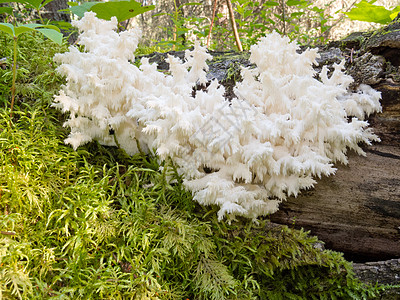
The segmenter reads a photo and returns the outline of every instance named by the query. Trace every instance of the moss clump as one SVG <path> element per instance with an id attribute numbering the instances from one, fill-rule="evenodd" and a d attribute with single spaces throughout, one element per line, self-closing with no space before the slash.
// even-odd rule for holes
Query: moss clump
<path id="1" fill-rule="evenodd" d="M 350 264 L 338 253 L 314 248 L 317 239 L 304 232 L 284 227 L 274 227 L 266 220 L 257 225 L 245 220 L 239 220 L 230 225 L 216 220 L 216 208 L 203 208 L 196 205 L 182 186 L 181 179 L 172 165 L 164 162 L 162 172 L 156 158 L 140 155 L 128 157 L 118 149 L 106 148 L 94 143 L 75 152 L 62 143 L 63 135 L 50 112 L 30 111 L 16 113 L 17 121 L 10 128 L 7 110 L 0 111 L 0 159 L 1 217 L 0 258 L 2 266 L 0 273 L 0 289 L 4 298 L 44 299 L 54 297 L 77 299 L 105 299 L 113 297 L 117 299 L 185 299 L 279 299 L 346 298 L 354 294 L 361 299 L 376 292 L 354 279 Z"/>
<path id="2" fill-rule="evenodd" d="M 16 106 L 24 102 L 28 102 L 32 105 L 46 106 L 53 101 L 53 95 L 58 92 L 61 83 L 63 83 L 63 78 L 55 70 L 56 66 L 53 62 L 53 57 L 55 53 L 63 52 L 67 51 L 68 45 L 67 41 L 61 46 L 50 41 L 40 34 L 26 34 L 19 36 L 18 41 L 17 75 L 16 90 Z M 1 31 L 0 33 L 0 58 L 2 62 L 0 69 L 0 104 L 5 105 L 11 97 L 12 71 L 12 39 Z"/>

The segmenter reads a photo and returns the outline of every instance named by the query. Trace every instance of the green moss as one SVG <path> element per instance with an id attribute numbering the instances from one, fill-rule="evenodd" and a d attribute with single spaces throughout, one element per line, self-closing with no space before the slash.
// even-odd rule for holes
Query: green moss
<path id="1" fill-rule="evenodd" d="M 67 51 L 68 44 L 66 42 L 60 46 L 48 40 L 40 34 L 28 34 L 22 35 L 18 38 L 17 78 L 16 93 L 16 103 L 18 106 L 22 102 L 28 102 L 43 106 L 47 106 L 52 100 L 54 94 L 58 92 L 59 86 L 63 82 L 63 78 L 55 71 L 56 66 L 53 62 L 54 54 Z M 11 70 L 12 62 L 12 46 L 11 39 L 0 31 L 0 42 L 2 46 L 0 49 L 0 58 L 4 58 L 6 62 L 0 70 L 0 94 L 6 98 L 11 98 L 11 90 L 12 74 Z"/>
<path id="2" fill-rule="evenodd" d="M 357 281 L 351 271 L 351 266 L 339 253 L 319 250 L 315 245 L 318 240 L 307 233 L 283 226 L 274 227 L 266 220 L 257 225 L 247 220 L 239 220 L 230 224 L 217 221 L 216 209 L 197 206 L 182 186 L 181 179 L 172 165 L 164 165 L 165 172 L 160 172 L 157 158 L 140 155 L 127 157 L 119 149 L 105 147 L 92 143 L 75 152 L 62 143 L 63 134 L 59 134 L 57 122 L 40 111 L 17 113 L 18 121 L 10 128 L 7 111 L 2 111 L 0 122 L 3 129 L 0 135 L 1 159 L 0 178 L 1 196 L 0 209 L 3 213 L 0 222 L 1 231 L 14 233 L 0 238 L 0 257 L 3 268 L 0 272 L 0 287 L 4 296 L 34 299 L 44 299 L 56 296 L 77 299 L 133 298 L 140 299 L 145 296 L 151 299 L 309 299 L 322 297 L 341 298 L 354 294 L 361 298 L 376 292 Z M 166 178 L 175 179 L 174 184 Z"/>

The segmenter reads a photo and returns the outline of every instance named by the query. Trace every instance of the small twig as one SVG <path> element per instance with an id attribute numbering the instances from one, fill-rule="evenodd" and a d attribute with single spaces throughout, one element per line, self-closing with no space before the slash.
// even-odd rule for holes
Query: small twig
<path id="1" fill-rule="evenodd" d="M 208 36 L 207 41 L 207 48 L 209 48 L 211 38 L 211 34 L 213 27 L 215 16 L 217 4 L 217 0 L 214 0 L 213 13 L 211 22 Z"/>
<path id="2" fill-rule="evenodd" d="M 13 73 L 12 82 L 12 91 L 11 89 L 12 94 L 10 112 L 10 127 L 12 124 L 13 114 L 13 110 L 15 98 L 15 93 L 16 89 L 15 84 L 16 86 L 17 68 L 17 38 L 18 37 L 14 36 L 13 45 L 13 62 L 12 75 Z"/>
<path id="3" fill-rule="evenodd" d="M 239 34 L 236 25 L 234 14 L 231 2 L 230 0 L 226 0 L 228 7 L 229 14 L 233 32 L 235 37 L 236 44 L 239 51 L 242 52 L 243 50 L 239 36 Z"/>
<path id="4" fill-rule="evenodd" d="M 351 49 L 350 58 L 350 63 L 353 63 L 353 58 L 354 48 Z"/>
<path id="5" fill-rule="evenodd" d="M 282 15 L 283 27 L 283 35 L 286 36 L 286 22 L 285 17 L 286 19 L 285 14 L 285 3 L 284 1 L 280 2 L 282 3 L 282 8 L 281 6 L 282 11 Z"/>
<path id="6" fill-rule="evenodd" d="M 11 231 L 0 231 L 1 234 L 6 235 L 10 235 L 11 236 L 16 235 L 16 233 Z"/>

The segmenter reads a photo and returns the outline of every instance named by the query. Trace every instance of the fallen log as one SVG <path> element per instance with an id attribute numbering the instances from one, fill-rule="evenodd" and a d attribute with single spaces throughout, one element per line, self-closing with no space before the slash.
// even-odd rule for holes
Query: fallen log
<path id="1" fill-rule="evenodd" d="M 370 262 L 362 263 L 353 263 L 354 272 L 360 280 L 366 283 L 373 283 L 378 282 L 381 284 L 392 284 L 400 279 L 400 259 L 392 259 L 385 261 Z M 400 292 L 398 289 L 397 292 Z"/>
<path id="2" fill-rule="evenodd" d="M 374 145 L 365 149 L 367 153 L 366 157 L 350 154 L 348 166 L 339 166 L 336 175 L 320 180 L 314 189 L 303 192 L 298 198 L 291 198 L 282 204 L 278 212 L 270 216 L 272 222 L 280 224 L 294 224 L 295 228 L 305 228 L 325 242 L 325 247 L 344 252 L 349 260 L 384 260 L 400 256 L 400 176 L 399 172 L 400 158 L 400 149 L 396 147 L 383 145 Z"/>
<path id="3" fill-rule="evenodd" d="M 377 283 L 386 285 L 387 284 L 393 285 L 394 284 L 399 284 L 400 280 L 400 259 L 390 259 L 392 260 L 383 261 L 360 263 L 354 263 L 353 265 L 354 271 L 357 277 L 364 283 L 373 284 Z M 379 299 L 386 300 L 396 300 L 400 299 L 400 287 L 393 288 L 387 289 L 381 294 Z"/>

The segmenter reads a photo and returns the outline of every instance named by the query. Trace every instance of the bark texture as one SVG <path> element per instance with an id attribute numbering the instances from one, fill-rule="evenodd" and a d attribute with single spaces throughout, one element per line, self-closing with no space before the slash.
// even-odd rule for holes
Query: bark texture
<path id="1" fill-rule="evenodd" d="M 354 270 L 358 278 L 362 281 L 366 283 L 371 283 L 373 284 L 377 282 L 381 284 L 400 284 L 400 259 L 392 259 L 392 260 L 372 262 L 362 263 L 357 263 L 353 264 Z M 392 288 L 384 291 L 379 299 L 386 300 L 391 300 L 400 299 L 400 288 Z"/>
<path id="2" fill-rule="evenodd" d="M 66 0 L 54 0 L 49 3 L 45 5 L 45 12 L 41 14 L 43 18 L 55 21 L 60 21 L 71 22 L 71 19 L 69 14 L 64 12 L 59 12 L 59 10 L 66 9 L 70 8 L 69 7 Z"/>

